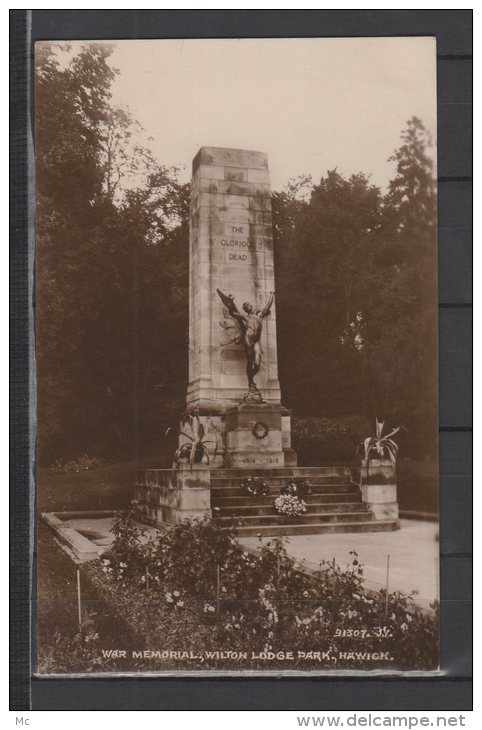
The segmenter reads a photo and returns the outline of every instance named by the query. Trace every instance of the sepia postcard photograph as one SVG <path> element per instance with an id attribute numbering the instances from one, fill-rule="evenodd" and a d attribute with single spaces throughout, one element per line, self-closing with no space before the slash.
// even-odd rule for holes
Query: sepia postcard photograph
<path id="1" fill-rule="evenodd" d="M 35 43 L 35 172 L 36 550 L 35 674 L 43 676 L 359 674 L 436 673 L 439 667 L 439 559 L 436 42 L 434 37 L 409 37 L 43 41 Z"/>

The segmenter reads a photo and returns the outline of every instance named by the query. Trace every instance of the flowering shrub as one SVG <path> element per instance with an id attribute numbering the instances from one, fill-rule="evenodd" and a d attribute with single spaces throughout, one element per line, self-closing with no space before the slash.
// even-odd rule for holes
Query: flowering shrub
<path id="1" fill-rule="evenodd" d="M 237 542 L 235 528 L 224 529 L 217 520 L 187 520 L 146 541 L 129 513 L 116 517 L 114 542 L 110 551 L 84 567 L 92 581 L 112 601 L 137 637 L 138 645 L 153 646 L 161 639 L 164 647 L 175 649 L 184 646 L 200 652 L 205 650 L 265 652 L 293 651 L 295 657 L 289 668 L 323 667 L 373 669 L 375 664 L 362 660 L 365 654 L 383 652 L 375 668 L 386 666 L 392 669 L 429 669 L 437 666 L 438 648 L 438 606 L 434 603 L 430 612 L 424 612 L 415 603 L 414 596 L 393 592 L 387 597 L 383 590 L 368 592 L 364 586 L 363 567 L 352 550 L 350 567 L 343 569 L 333 561 L 322 561 L 316 574 L 307 574 L 287 552 L 281 539 L 260 540 L 257 551 L 247 551 Z M 325 659 L 309 664 L 302 656 L 320 647 Z M 227 666 L 214 656 L 203 660 L 202 668 Z M 246 659 L 245 668 L 257 668 L 256 660 Z M 288 664 L 270 663 L 270 668 L 288 668 Z M 298 499 L 290 495 L 279 495 L 286 499 Z"/>
<path id="2" fill-rule="evenodd" d="M 184 607 L 184 601 L 181 597 L 180 591 L 175 590 L 171 593 L 170 591 L 166 592 L 165 597 L 167 604 L 175 610 L 178 610 Z"/>
<path id="3" fill-rule="evenodd" d="M 281 494 L 274 500 L 274 506 L 277 512 L 285 516 L 299 516 L 306 512 L 306 503 L 297 496 L 289 494 Z"/>
<path id="4" fill-rule="evenodd" d="M 39 647 L 38 670 L 42 673 L 46 674 L 64 672 L 89 672 L 107 670 L 106 664 L 98 650 L 99 634 L 95 629 L 94 621 L 91 613 L 86 611 L 83 615 L 81 625 L 73 636 L 66 636 L 58 627 L 54 634 L 54 643 L 46 650 L 41 646 Z"/>
<path id="5" fill-rule="evenodd" d="M 114 542 L 110 551 L 102 555 L 101 560 L 103 573 L 125 587 L 134 580 L 137 584 L 141 579 L 141 575 L 145 569 L 142 553 L 141 534 L 134 522 L 131 513 L 116 513 L 113 520 L 113 526 Z"/>
<path id="6" fill-rule="evenodd" d="M 216 623 L 217 617 L 216 607 L 208 602 L 205 602 L 202 608 L 203 618 L 206 623 L 212 624 Z"/>
<path id="7" fill-rule="evenodd" d="M 270 494 L 270 490 L 268 484 L 260 477 L 247 477 L 241 481 L 241 487 L 242 491 L 249 495 L 256 496 L 266 496 Z"/>

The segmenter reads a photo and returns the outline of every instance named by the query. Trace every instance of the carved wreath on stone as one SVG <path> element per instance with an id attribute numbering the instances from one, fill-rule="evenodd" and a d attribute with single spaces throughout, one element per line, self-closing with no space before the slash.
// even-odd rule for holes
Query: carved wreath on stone
<path id="1" fill-rule="evenodd" d="M 260 421 L 255 423 L 253 427 L 252 432 L 254 436 L 257 440 L 261 440 L 265 438 L 269 433 L 269 429 L 268 425 Z"/>

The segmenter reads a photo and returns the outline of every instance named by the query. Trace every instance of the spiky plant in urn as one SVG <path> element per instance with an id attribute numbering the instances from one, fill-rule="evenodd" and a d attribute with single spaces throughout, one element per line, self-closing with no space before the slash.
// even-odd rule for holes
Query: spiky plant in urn
<path id="1" fill-rule="evenodd" d="M 383 435 L 385 422 L 376 419 L 375 426 L 375 435 L 367 437 L 359 445 L 363 448 L 362 471 L 362 478 L 369 480 L 373 483 L 391 483 L 395 474 L 398 455 L 399 447 L 393 437 L 403 429 L 405 430 L 403 426 L 398 426 L 387 434 Z"/>
<path id="2" fill-rule="evenodd" d="M 188 414 L 183 417 L 179 431 L 179 435 L 187 440 L 179 446 L 174 455 L 174 463 L 177 467 L 182 463 L 188 463 L 192 472 L 193 465 L 204 463 L 209 465 L 209 460 L 208 444 L 217 442 L 205 439 L 205 430 L 196 411 L 192 414 Z M 166 432 L 166 436 L 174 430 L 171 426 Z"/>

